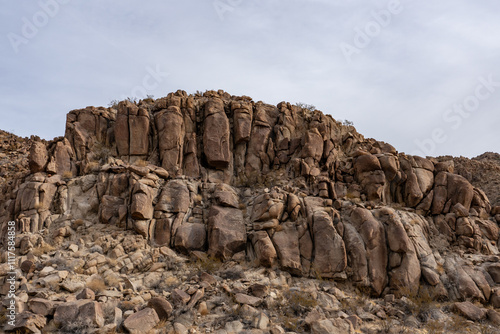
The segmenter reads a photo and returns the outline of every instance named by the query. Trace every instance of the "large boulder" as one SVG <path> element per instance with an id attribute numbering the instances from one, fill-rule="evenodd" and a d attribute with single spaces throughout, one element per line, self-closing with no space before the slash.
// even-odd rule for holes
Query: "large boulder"
<path id="1" fill-rule="evenodd" d="M 232 255 L 245 249 L 247 236 L 245 222 L 244 223 L 242 212 L 238 209 L 226 207 L 214 206 L 209 211 L 208 219 L 209 231 L 208 235 L 209 247 L 208 251 L 209 255 L 218 257 L 224 259 L 230 259 Z"/>

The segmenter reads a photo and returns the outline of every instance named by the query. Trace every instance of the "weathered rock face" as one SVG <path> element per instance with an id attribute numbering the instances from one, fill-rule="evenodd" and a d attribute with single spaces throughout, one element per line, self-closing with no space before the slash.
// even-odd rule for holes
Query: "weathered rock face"
<path id="1" fill-rule="evenodd" d="M 88 108 L 68 113 L 66 135 L 51 142 L 33 141 L 28 158 L 30 173 L 5 185 L 0 196 L 0 235 L 6 236 L 7 222 L 14 221 L 18 235 L 17 245 L 24 255 L 29 254 L 34 244 L 40 245 L 40 233 L 49 233 L 55 243 L 76 242 L 75 231 L 81 224 L 90 227 L 98 223 L 135 234 L 116 242 L 102 242 L 104 248 L 89 254 L 79 269 L 89 274 L 105 274 L 97 269 L 104 253 L 118 263 L 112 270 L 126 274 L 160 268 L 158 252 L 144 256 L 145 245 L 161 248 L 166 257 L 168 247 L 203 259 L 202 253 L 224 261 L 245 261 L 272 268 L 277 267 L 295 276 L 316 277 L 350 282 L 369 291 L 373 296 L 415 294 L 424 286 L 433 288 L 440 296 L 454 300 L 471 299 L 498 304 L 498 270 L 492 263 L 498 256 L 500 207 L 490 205 L 487 194 L 470 184 L 465 177 L 455 174 L 451 160 L 401 155 L 390 145 L 361 137 L 352 127 L 344 127 L 329 116 L 283 102 L 276 106 L 253 102 L 249 97 L 235 97 L 221 91 L 192 96 L 180 91 L 154 101 L 120 102 L 116 108 Z M 82 308 L 92 317 L 93 327 L 102 327 L 101 311 L 95 302 L 69 302 L 56 306 L 32 299 L 32 310 L 66 323 Z M 165 303 L 155 299 L 148 308 L 130 315 L 123 325 L 129 332 L 140 331 L 142 322 L 153 327 L 172 312 Z M 179 303 L 188 305 L 190 298 L 201 299 L 204 293 L 201 289 L 192 292 L 178 291 Z M 474 254 L 474 261 L 465 261 L 450 249 Z M 88 242 L 82 238 L 76 248 Z"/>

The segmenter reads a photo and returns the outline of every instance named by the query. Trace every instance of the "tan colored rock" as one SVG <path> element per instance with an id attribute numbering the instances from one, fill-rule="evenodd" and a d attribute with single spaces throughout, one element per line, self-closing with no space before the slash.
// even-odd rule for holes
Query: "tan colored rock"
<path id="1" fill-rule="evenodd" d="M 178 289 L 174 289 L 171 294 L 171 297 L 175 305 L 185 305 L 190 301 L 191 297 L 185 291 Z"/>
<path id="2" fill-rule="evenodd" d="M 215 256 L 226 260 L 231 258 L 236 253 L 244 250 L 246 245 L 247 235 L 242 213 L 240 210 L 231 208 L 226 208 L 218 206 L 214 206 L 209 210 L 208 220 L 209 230 L 208 235 L 209 247 L 208 254 L 211 256 Z"/>
<path id="3" fill-rule="evenodd" d="M 262 302 L 263 301 L 259 298 L 240 293 L 237 293 L 235 296 L 235 301 L 240 304 L 250 305 L 251 306 L 255 307 L 259 306 Z"/>
<path id="4" fill-rule="evenodd" d="M 180 109 L 176 106 L 171 106 L 164 110 L 161 111 L 155 115 L 155 123 L 158 130 L 158 141 L 162 166 L 170 175 L 177 175 L 182 172 L 182 168 L 184 152 L 185 134 L 185 124 Z"/>
<path id="5" fill-rule="evenodd" d="M 95 294 L 91 289 L 87 288 L 83 289 L 76 297 L 78 299 L 94 300 L 95 298 Z"/>
<path id="6" fill-rule="evenodd" d="M 53 301 L 45 300 L 47 299 L 37 298 L 32 298 L 34 299 L 30 299 L 28 304 L 29 306 L 29 310 L 35 314 L 43 316 L 53 315 L 55 310 L 55 305 Z"/>
<path id="7" fill-rule="evenodd" d="M 466 302 L 455 303 L 453 306 L 455 312 L 465 317 L 470 320 L 478 322 L 482 320 L 486 317 L 487 311 L 476 306 L 470 302 L 466 301 Z"/>
<path id="8" fill-rule="evenodd" d="M 205 106 L 205 115 L 203 141 L 204 152 L 208 164 L 212 167 L 222 169 L 220 168 L 225 168 L 229 165 L 231 157 L 230 150 L 230 133 L 229 122 L 224 111 L 224 106 L 222 100 L 218 99 L 210 99 Z"/>
<path id="9" fill-rule="evenodd" d="M 274 263 L 276 261 L 277 255 L 276 251 L 270 238 L 267 232 L 263 231 L 257 231 L 249 235 L 250 240 L 251 240 L 258 260 L 260 264 L 266 267 L 271 267 Z"/>
<path id="10" fill-rule="evenodd" d="M 250 102 L 246 102 L 238 101 L 232 101 L 231 108 L 234 113 L 234 140 L 235 144 L 249 141 L 252 127 L 253 108 Z"/>
<path id="11" fill-rule="evenodd" d="M 130 209 L 132 218 L 138 220 L 145 220 L 152 219 L 154 210 L 153 207 L 153 200 L 154 194 L 153 189 L 139 182 L 137 182 L 134 187 L 133 191 L 131 207 Z"/>
<path id="12" fill-rule="evenodd" d="M 179 180 L 170 180 L 162 189 L 162 191 L 158 199 L 158 202 L 155 207 L 155 211 L 160 211 L 178 213 L 186 213 L 190 206 L 190 196 L 189 191 L 185 183 Z"/>
<path id="13" fill-rule="evenodd" d="M 360 208 L 353 209 L 351 216 L 351 220 L 358 232 L 362 237 L 365 244 L 368 263 L 368 272 L 374 292 L 379 295 L 381 294 L 387 283 L 387 272 L 386 270 L 388 261 L 387 246 L 384 228 L 383 225 L 374 218 L 370 211 Z"/>
<path id="14" fill-rule="evenodd" d="M 48 161 L 48 154 L 46 146 L 43 142 L 35 141 L 32 145 L 30 149 L 29 158 L 29 166 L 31 173 L 43 172 Z"/>
<path id="15" fill-rule="evenodd" d="M 362 238 L 356 230 L 356 228 L 350 224 L 344 224 L 344 240 L 346 248 L 346 252 L 348 257 L 348 262 L 353 271 L 352 281 L 356 282 L 364 282 L 366 285 L 368 282 L 368 262 L 364 242 Z"/>
<path id="16" fill-rule="evenodd" d="M 140 311 L 133 314 L 124 320 L 123 326 L 130 334 L 138 334 L 147 332 L 153 329 L 160 321 L 159 317 L 154 309 L 148 307 Z"/>
<path id="17" fill-rule="evenodd" d="M 341 237 L 338 233 L 334 226 L 330 215 L 323 211 L 315 211 L 313 218 L 314 222 L 312 227 L 314 244 L 314 270 L 316 270 L 321 277 L 332 277 L 337 273 L 343 272 L 347 265 L 347 259 L 345 245 Z"/>
<path id="18" fill-rule="evenodd" d="M 500 289 L 496 289 L 491 295 L 490 300 L 490 304 L 495 308 L 500 308 Z"/>
<path id="19" fill-rule="evenodd" d="M 273 234 L 272 239 L 276 249 L 280 264 L 283 270 L 285 270 L 295 275 L 302 275 L 302 268 L 300 256 L 298 232 L 294 222 L 288 222 L 281 225 L 281 229 Z"/>
<path id="20" fill-rule="evenodd" d="M 496 263 L 494 264 L 492 264 L 487 267 L 487 270 L 493 280 L 496 284 L 500 284 L 500 264 Z"/>
<path id="21" fill-rule="evenodd" d="M 488 311 L 487 309 L 487 314 L 488 320 L 494 324 L 494 325 L 499 326 L 500 326 L 500 312 L 497 312 L 499 311 L 489 309 Z"/>

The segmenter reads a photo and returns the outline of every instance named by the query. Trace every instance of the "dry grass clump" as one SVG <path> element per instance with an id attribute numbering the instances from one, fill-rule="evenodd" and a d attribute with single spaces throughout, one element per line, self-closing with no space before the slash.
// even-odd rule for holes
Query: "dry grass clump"
<path id="1" fill-rule="evenodd" d="M 71 179 L 73 177 L 73 173 L 70 171 L 65 171 L 64 173 L 63 171 L 62 177 L 66 179 Z"/>
<path id="2" fill-rule="evenodd" d="M 89 282 L 87 283 L 87 287 L 96 293 L 106 290 L 106 285 L 102 277 L 98 276 L 99 277 L 95 277 L 91 278 Z"/>
<path id="3" fill-rule="evenodd" d="M 55 250 L 55 247 L 47 243 L 42 241 L 41 245 L 37 247 L 32 250 L 33 255 L 38 256 L 49 253 Z"/>
<path id="4" fill-rule="evenodd" d="M 135 165 L 140 167 L 144 167 L 148 166 L 148 162 L 142 159 L 137 160 L 134 164 L 135 164 Z"/>

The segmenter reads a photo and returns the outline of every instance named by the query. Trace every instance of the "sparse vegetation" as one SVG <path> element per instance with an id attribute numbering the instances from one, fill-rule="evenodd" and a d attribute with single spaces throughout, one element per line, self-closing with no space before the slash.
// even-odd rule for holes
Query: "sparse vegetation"
<path id="1" fill-rule="evenodd" d="M 73 173 L 70 171 L 65 171 L 64 173 L 63 171 L 62 177 L 65 179 L 71 179 L 73 177 Z"/>
<path id="2" fill-rule="evenodd" d="M 33 254 L 33 255 L 38 256 L 49 253 L 55 250 L 55 248 L 51 245 L 50 244 L 43 241 L 42 241 L 41 245 L 37 247 L 32 250 Z"/>
<path id="3" fill-rule="evenodd" d="M 115 108 L 115 109 L 117 108 L 120 101 L 115 99 L 111 101 L 110 102 L 108 105 L 109 108 Z"/>
<path id="4" fill-rule="evenodd" d="M 347 120 L 343 120 L 342 123 L 342 125 L 347 126 L 354 126 L 354 123 L 352 121 L 345 119 Z"/>
<path id="5" fill-rule="evenodd" d="M 144 167 L 148 166 L 148 161 L 141 159 L 138 160 L 134 163 L 135 165 L 140 167 Z"/>
<path id="6" fill-rule="evenodd" d="M 91 289 L 92 290 L 96 293 L 102 292 L 102 291 L 106 290 L 106 285 L 102 277 L 98 276 L 93 278 L 88 282 L 87 283 L 87 288 Z"/>
<path id="7" fill-rule="evenodd" d="M 300 108 L 309 110 L 310 111 L 316 111 L 316 107 L 313 105 L 300 102 L 297 102 L 295 105 Z"/>

